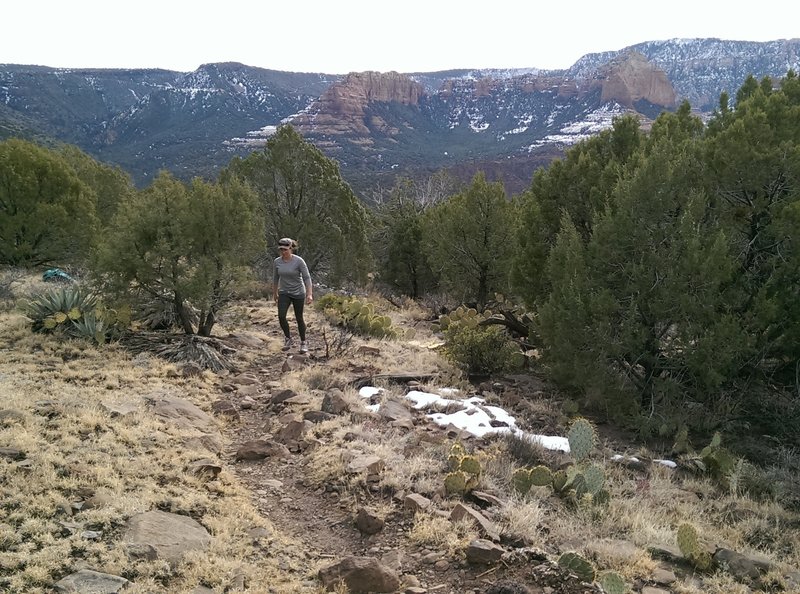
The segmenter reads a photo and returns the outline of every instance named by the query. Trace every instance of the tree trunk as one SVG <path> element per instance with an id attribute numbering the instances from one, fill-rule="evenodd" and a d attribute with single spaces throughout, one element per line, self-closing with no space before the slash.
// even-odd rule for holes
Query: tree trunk
<path id="1" fill-rule="evenodd" d="M 176 292 L 174 296 L 174 306 L 182 328 L 186 335 L 193 335 L 194 331 L 189 313 L 185 301 L 180 294 Z"/>
<path id="2" fill-rule="evenodd" d="M 211 303 L 207 314 L 201 316 L 199 322 L 198 335 L 205 337 L 209 337 L 216 320 L 216 311 L 219 307 L 222 301 L 221 296 L 221 285 L 219 278 L 222 269 L 221 264 L 217 261 L 217 272 L 218 276 L 213 285 Z"/>
<path id="3" fill-rule="evenodd" d="M 209 311 L 208 314 L 201 318 L 199 323 L 198 334 L 204 337 L 208 337 L 211 335 L 211 331 L 215 323 L 215 315 L 213 311 Z"/>

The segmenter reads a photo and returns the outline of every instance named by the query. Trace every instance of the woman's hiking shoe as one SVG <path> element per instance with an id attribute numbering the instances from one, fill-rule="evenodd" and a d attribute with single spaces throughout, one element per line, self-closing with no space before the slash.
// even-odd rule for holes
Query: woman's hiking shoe
<path id="1" fill-rule="evenodd" d="M 293 345 L 293 341 L 291 337 L 285 337 L 284 340 L 284 344 L 282 348 L 282 351 L 287 351 L 291 349 Z"/>
<path id="2" fill-rule="evenodd" d="M 307 341 L 303 340 L 305 341 L 301 341 L 300 346 L 300 353 L 307 353 L 309 349 L 308 350 L 308 345 Z"/>

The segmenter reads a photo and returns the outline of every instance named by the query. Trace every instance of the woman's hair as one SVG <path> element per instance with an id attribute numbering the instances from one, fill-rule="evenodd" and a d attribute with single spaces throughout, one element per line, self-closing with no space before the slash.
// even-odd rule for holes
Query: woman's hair
<path id="1" fill-rule="evenodd" d="M 288 247 L 292 249 L 292 250 L 296 250 L 298 245 L 297 241 L 288 237 L 284 237 L 279 240 L 278 245 L 280 247 Z"/>

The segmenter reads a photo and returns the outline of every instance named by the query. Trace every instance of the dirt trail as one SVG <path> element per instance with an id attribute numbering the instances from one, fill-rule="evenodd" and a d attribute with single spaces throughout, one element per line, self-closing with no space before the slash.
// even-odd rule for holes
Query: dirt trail
<path id="1" fill-rule="evenodd" d="M 556 575 L 545 564 L 537 569 L 534 563 L 509 564 L 501 563 L 492 567 L 468 565 L 463 559 L 453 559 L 444 551 L 419 544 L 409 538 L 414 519 L 404 512 L 402 498 L 367 489 L 357 493 L 341 492 L 337 485 L 318 486 L 307 478 L 307 453 L 293 452 L 289 458 L 268 457 L 260 461 L 234 461 L 235 453 L 240 445 L 250 440 L 266 438 L 275 416 L 298 411 L 291 408 L 277 409 L 270 404 L 270 396 L 282 390 L 286 355 L 279 350 L 282 339 L 276 323 L 261 311 L 252 329 L 272 339 L 250 362 L 248 368 L 236 370 L 257 375 L 263 388 L 250 409 L 238 406 L 236 392 L 220 395 L 237 404 L 239 420 L 228 425 L 226 432 L 231 469 L 250 491 L 255 505 L 280 533 L 295 541 L 306 555 L 301 567 L 286 568 L 300 573 L 311 589 L 320 587 L 316 579 L 318 569 L 351 555 L 375 557 L 396 570 L 404 584 L 399 591 L 427 592 L 439 594 L 537 594 L 543 592 L 573 594 L 597 591 Z M 390 507 L 382 530 L 371 536 L 362 535 L 355 523 L 356 510 L 363 505 Z M 309 365 L 314 365 L 320 355 L 320 345 L 312 343 Z M 530 584 L 532 579 L 543 586 L 513 589 L 521 582 Z M 543 574 L 533 579 L 532 571 Z"/>

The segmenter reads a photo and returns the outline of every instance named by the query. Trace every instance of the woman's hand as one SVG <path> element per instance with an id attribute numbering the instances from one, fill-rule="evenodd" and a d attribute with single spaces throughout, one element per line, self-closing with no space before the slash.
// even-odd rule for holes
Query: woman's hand
<path id="1" fill-rule="evenodd" d="M 306 304 L 311 304 L 313 301 L 313 297 L 311 294 L 307 294 L 306 299 Z"/>

